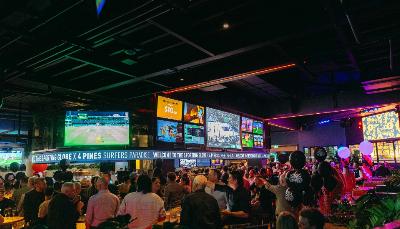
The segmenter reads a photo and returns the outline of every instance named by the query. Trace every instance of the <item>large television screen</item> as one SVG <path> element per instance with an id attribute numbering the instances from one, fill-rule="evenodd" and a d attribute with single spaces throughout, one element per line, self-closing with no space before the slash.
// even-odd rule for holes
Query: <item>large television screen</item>
<path id="1" fill-rule="evenodd" d="M 209 159 L 197 159 L 196 163 L 197 167 L 210 167 L 211 165 L 211 160 Z"/>
<path id="2" fill-rule="evenodd" d="M 11 163 L 16 162 L 20 164 L 22 163 L 23 154 L 24 150 L 21 148 L 22 149 L 16 148 L 13 148 L 9 149 L 0 149 L 0 167 L 6 167 L 10 166 Z"/>
<path id="3" fill-rule="evenodd" d="M 248 118 L 246 117 L 242 117 L 242 119 L 241 128 L 242 132 L 251 132 L 249 133 L 253 132 L 253 119 Z"/>
<path id="4" fill-rule="evenodd" d="M 196 159 L 180 159 L 179 164 L 180 167 L 183 168 L 189 168 L 196 167 Z"/>
<path id="5" fill-rule="evenodd" d="M 129 145 L 129 112 L 108 112 L 86 111 L 67 111 L 65 121 L 65 129 L 64 146 L 86 146 L 90 145 L 94 146 L 105 145 Z"/>
<path id="6" fill-rule="evenodd" d="M 203 125 L 204 123 L 204 114 L 205 108 L 202 106 L 192 104 L 185 102 L 184 109 L 184 121 L 196 124 L 200 124 Z"/>
<path id="7" fill-rule="evenodd" d="M 161 96 L 158 96 L 157 109 L 157 117 L 160 118 L 170 119 L 171 120 L 182 121 L 182 109 L 183 105 L 182 101 L 172 99 Z"/>
<path id="8" fill-rule="evenodd" d="M 183 142 L 182 125 L 181 123 L 171 121 L 161 120 L 157 120 L 157 139 L 158 141 L 174 143 L 181 143 Z"/>
<path id="9" fill-rule="evenodd" d="M 263 135 L 264 131 L 263 129 L 264 127 L 263 122 L 259 121 L 254 121 L 253 124 L 253 133 L 256 134 Z"/>
<path id="10" fill-rule="evenodd" d="M 201 126 L 189 124 L 185 124 L 184 127 L 184 139 L 186 144 L 204 144 L 204 126 Z"/>
<path id="11" fill-rule="evenodd" d="M 400 136 L 399 116 L 395 111 L 387 112 L 362 118 L 364 140 L 379 140 L 395 138 L 399 138 Z"/>
<path id="12" fill-rule="evenodd" d="M 264 147 L 264 143 L 263 136 L 261 135 L 254 135 L 254 148 L 262 148 Z"/>
<path id="13" fill-rule="evenodd" d="M 239 149 L 241 148 L 240 129 L 240 116 L 238 115 L 222 111 L 207 107 L 206 117 L 207 127 L 207 146 L 209 147 L 222 148 Z"/>
<path id="14" fill-rule="evenodd" d="M 247 133 L 242 133 L 242 147 L 247 148 L 253 148 L 254 144 L 253 134 Z"/>

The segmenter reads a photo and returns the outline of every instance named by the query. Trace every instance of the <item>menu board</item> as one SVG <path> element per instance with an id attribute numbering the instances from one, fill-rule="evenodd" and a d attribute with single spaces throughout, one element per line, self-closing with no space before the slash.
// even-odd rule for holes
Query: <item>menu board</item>
<path id="1" fill-rule="evenodd" d="M 162 96 L 158 96 L 157 109 L 157 117 L 159 118 L 163 118 L 173 120 L 180 121 L 182 120 L 182 116 L 183 102 L 181 101 L 168 98 Z"/>

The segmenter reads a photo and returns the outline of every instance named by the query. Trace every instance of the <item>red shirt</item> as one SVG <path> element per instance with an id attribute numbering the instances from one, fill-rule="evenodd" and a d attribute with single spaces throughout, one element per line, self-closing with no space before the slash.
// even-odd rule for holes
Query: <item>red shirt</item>
<path id="1" fill-rule="evenodd" d="M 245 178 L 243 178 L 243 184 L 245 189 L 250 192 L 250 182 Z"/>

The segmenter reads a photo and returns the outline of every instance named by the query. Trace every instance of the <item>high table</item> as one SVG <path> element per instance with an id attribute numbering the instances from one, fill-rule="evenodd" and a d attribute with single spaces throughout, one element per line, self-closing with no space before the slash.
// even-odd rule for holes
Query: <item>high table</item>
<path id="1" fill-rule="evenodd" d="M 2 228 L 2 226 L 11 225 L 13 229 L 19 229 L 23 228 L 25 224 L 24 217 L 16 216 L 14 217 L 4 217 L 4 222 L 2 223 L 0 223 L 0 228 Z"/>

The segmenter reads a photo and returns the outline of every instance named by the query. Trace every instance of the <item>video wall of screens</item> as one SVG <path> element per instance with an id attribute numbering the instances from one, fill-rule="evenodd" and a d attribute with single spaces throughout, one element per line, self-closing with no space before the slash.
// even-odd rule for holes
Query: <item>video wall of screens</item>
<path id="1" fill-rule="evenodd" d="M 241 149 L 240 134 L 240 116 L 238 115 L 215 109 L 207 107 L 206 117 L 207 127 L 207 146 L 210 147 L 218 148 L 237 149 Z"/>
<path id="2" fill-rule="evenodd" d="M 242 147 L 245 148 L 263 148 L 264 146 L 264 139 L 263 135 L 264 133 L 264 129 L 263 122 L 254 120 L 250 118 L 245 117 L 241 117 L 241 130 L 242 132 L 241 137 Z"/>
<path id="3" fill-rule="evenodd" d="M 199 105 L 159 96 L 157 104 L 157 142 L 182 143 L 189 145 L 193 145 L 204 146 L 212 148 L 232 149 L 253 148 L 264 148 L 264 126 L 262 121 L 257 121 L 253 119 L 216 109 Z"/>
<path id="4" fill-rule="evenodd" d="M 157 120 L 157 140 L 162 142 L 177 143 L 182 143 L 183 141 L 183 130 L 182 123 L 175 122 L 173 121 L 161 120 Z"/>
<path id="5" fill-rule="evenodd" d="M 387 139 L 400 138 L 400 132 L 399 115 L 395 111 L 387 112 L 362 118 L 363 128 L 363 132 L 364 140 L 382 140 Z"/>
<path id="6" fill-rule="evenodd" d="M 204 126 L 193 125 L 189 124 L 185 124 L 184 127 L 184 142 L 187 144 L 204 144 Z"/>
<path id="7" fill-rule="evenodd" d="M 109 112 L 87 111 L 67 111 L 65 119 L 65 129 L 64 146 L 90 146 L 113 145 L 129 145 L 129 112 Z"/>

